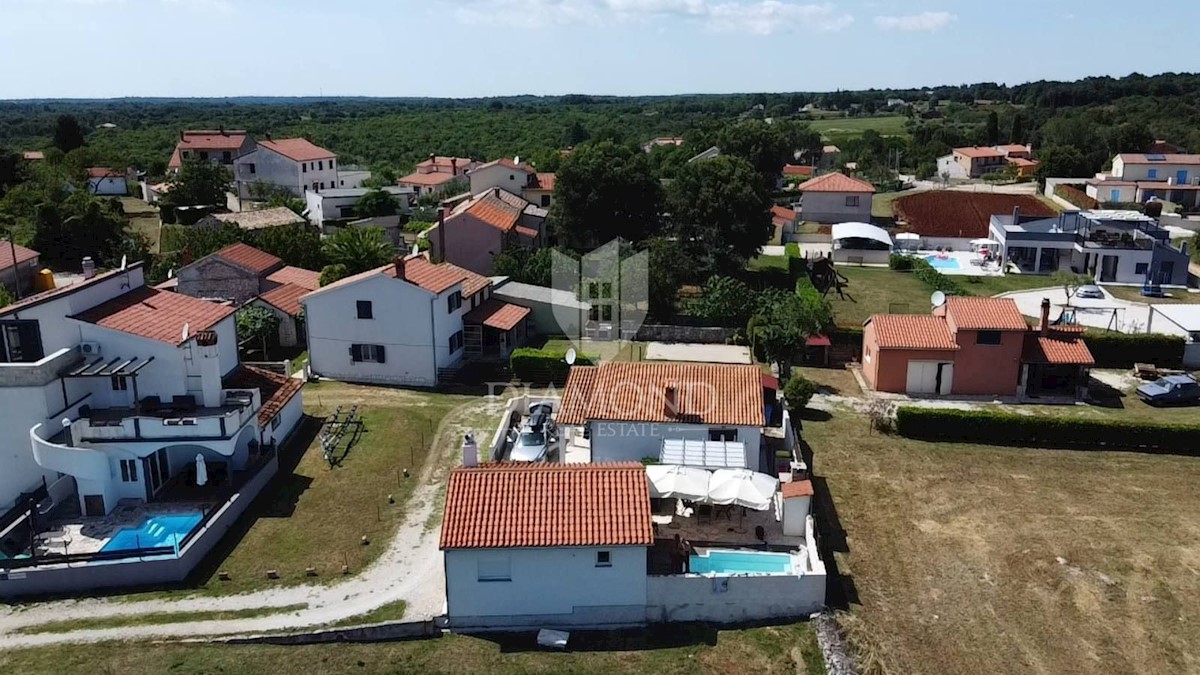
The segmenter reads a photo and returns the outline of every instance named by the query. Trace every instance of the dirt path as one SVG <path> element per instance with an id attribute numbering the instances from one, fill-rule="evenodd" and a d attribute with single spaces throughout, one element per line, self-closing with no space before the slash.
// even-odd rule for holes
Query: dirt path
<path id="1" fill-rule="evenodd" d="M 402 600 L 406 602 L 405 620 L 421 620 L 442 614 L 444 607 L 444 572 L 438 544 L 440 525 L 426 528 L 437 505 L 447 471 L 456 463 L 461 433 L 470 427 L 478 431 L 483 420 L 496 418 L 485 401 L 462 404 L 447 414 L 440 424 L 418 487 L 409 499 L 407 516 L 384 554 L 361 573 L 341 583 L 324 586 L 311 585 L 265 590 L 241 595 L 125 602 L 106 599 L 67 600 L 5 608 L 0 615 L 0 632 L 5 649 L 69 642 L 92 642 L 104 640 L 210 636 L 258 633 L 324 625 L 364 614 L 384 605 Z M 307 604 L 304 610 L 245 619 L 191 622 L 85 630 L 66 633 L 10 634 L 15 630 L 51 622 L 160 613 L 230 611 L 291 606 Z"/>

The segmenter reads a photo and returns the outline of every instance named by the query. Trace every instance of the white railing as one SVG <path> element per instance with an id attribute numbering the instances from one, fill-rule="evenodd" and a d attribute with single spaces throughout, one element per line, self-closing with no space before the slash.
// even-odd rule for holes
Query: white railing
<path id="1" fill-rule="evenodd" d="M 193 411 L 179 411 L 151 416 L 134 414 L 112 421 L 97 421 L 87 418 L 75 419 L 71 425 L 72 439 L 77 442 L 96 441 L 131 440 L 137 441 L 185 438 L 231 438 L 249 421 L 253 419 L 261 407 L 261 397 L 258 389 L 222 389 L 223 409 L 199 408 Z M 246 405 L 235 405 L 238 400 L 248 401 Z"/>
<path id="2" fill-rule="evenodd" d="M 87 480 L 106 481 L 111 477 L 108 456 L 100 450 L 74 447 L 53 443 L 48 440 L 56 434 L 57 430 L 39 423 L 30 430 L 30 439 L 35 460 L 41 467 Z"/>

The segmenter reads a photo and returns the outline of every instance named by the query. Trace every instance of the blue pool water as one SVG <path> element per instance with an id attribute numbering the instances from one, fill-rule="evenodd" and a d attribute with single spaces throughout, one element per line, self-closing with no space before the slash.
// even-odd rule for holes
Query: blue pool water
<path id="1" fill-rule="evenodd" d="M 960 269 L 960 265 L 957 259 L 953 258 L 939 258 L 935 255 L 931 255 L 924 258 L 936 269 L 950 269 L 955 270 Z"/>
<path id="2" fill-rule="evenodd" d="M 112 551 L 171 546 L 188 535 L 202 519 L 202 513 L 187 513 L 185 514 L 161 515 L 147 517 L 135 528 L 125 528 L 117 531 L 100 551 Z"/>
<path id="3" fill-rule="evenodd" d="M 786 574 L 791 572 L 791 556 L 785 553 L 764 553 L 710 550 L 706 556 L 690 556 L 690 572 L 698 574 L 710 573 L 727 574 L 744 574 L 748 573 L 767 574 Z"/>

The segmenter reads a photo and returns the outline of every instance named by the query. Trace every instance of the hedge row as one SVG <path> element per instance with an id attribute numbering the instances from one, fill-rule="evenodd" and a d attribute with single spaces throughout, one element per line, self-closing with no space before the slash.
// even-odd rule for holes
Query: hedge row
<path id="1" fill-rule="evenodd" d="M 565 359 L 565 351 L 530 348 L 518 348 L 511 353 L 510 360 L 510 366 L 513 374 L 521 381 L 539 383 L 562 382 L 566 380 L 570 368 Z M 594 358 L 578 353 L 574 365 L 595 365 Z"/>
<path id="2" fill-rule="evenodd" d="M 802 257 L 799 245 L 793 241 L 785 245 L 785 254 L 787 259 L 789 276 L 793 282 L 797 282 L 801 279 L 808 279 L 808 270 L 807 261 Z"/>
<path id="3" fill-rule="evenodd" d="M 903 436 L 920 440 L 961 442 L 994 445 L 1095 450 L 1134 450 L 1183 454 L 1200 454 L 1196 440 L 1200 435 L 1200 424 L 1160 424 L 1123 420 L 1089 419 L 1018 414 L 994 411 L 941 409 L 904 406 L 896 411 L 896 432 Z"/>
<path id="4" fill-rule="evenodd" d="M 1081 209 L 1097 209 L 1100 203 L 1095 199 L 1089 196 L 1083 191 L 1072 185 L 1066 184 L 1058 184 L 1054 190 L 1054 194 Z"/>
<path id="5" fill-rule="evenodd" d="M 941 273 L 923 258 L 916 257 L 912 258 L 912 274 L 934 290 L 942 291 L 949 295 L 971 295 L 963 286 L 953 279 Z"/>
<path id="6" fill-rule="evenodd" d="M 1084 332 L 1083 337 L 1096 362 L 1096 367 L 1107 368 L 1131 368 L 1136 363 L 1151 363 L 1164 368 L 1181 368 L 1185 349 L 1185 341 L 1183 337 L 1153 333 L 1129 334 L 1088 329 Z"/>

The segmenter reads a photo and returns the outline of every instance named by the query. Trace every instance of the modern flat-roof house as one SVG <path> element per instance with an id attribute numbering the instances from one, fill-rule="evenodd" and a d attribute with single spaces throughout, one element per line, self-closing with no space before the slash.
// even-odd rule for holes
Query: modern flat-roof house
<path id="1" fill-rule="evenodd" d="M 502 188 L 493 187 L 460 204 L 441 222 L 427 233 L 435 257 L 447 261 L 481 275 L 491 274 L 493 257 L 509 247 L 538 248 L 545 244 L 545 210 Z"/>
<path id="2" fill-rule="evenodd" d="M 1087 381 L 1086 369 L 1095 363 L 1077 327 L 1054 327 L 1049 320 L 1050 302 L 1043 303 L 1041 324 L 1036 328 L 1030 328 L 1013 300 L 1005 298 L 951 297 L 930 315 L 875 314 L 864 323 L 862 372 L 867 382 L 875 391 L 912 394 L 1029 396 L 1056 394 L 1077 396 Z"/>
<path id="3" fill-rule="evenodd" d="M 989 237 L 991 215 L 1011 214 L 1018 208 L 1022 214 L 1050 217 L 1057 215 L 1057 211 L 1035 197 L 1027 195 L 940 190 L 914 194 L 899 198 L 892 203 L 898 223 L 897 231 L 917 234 L 920 238 L 920 248 L 927 249 L 946 247 L 956 250 L 969 250 L 971 240 Z"/>
<path id="4" fill-rule="evenodd" d="M 1087 182 L 1086 193 L 1101 203 L 1144 203 L 1155 197 L 1178 204 L 1188 211 L 1200 210 L 1200 154 L 1158 153 L 1127 153 L 1114 156 L 1111 172 L 1099 174 Z"/>
<path id="5" fill-rule="evenodd" d="M 821 223 L 860 222 L 870 222 L 872 197 L 875 192 L 874 186 L 866 181 L 835 172 L 819 176 L 799 185 L 796 189 L 800 194 L 799 219 Z"/>
<path id="6" fill-rule="evenodd" d="M 606 362 L 596 366 L 572 366 L 564 391 L 562 408 L 557 418 L 559 425 L 584 428 L 590 440 L 591 462 L 634 461 L 661 456 L 665 442 L 679 440 L 726 442 L 740 444 L 741 451 L 734 468 L 746 468 L 756 471 L 771 464 L 763 459 L 762 429 L 767 423 L 761 370 L 754 366 L 671 363 L 638 363 Z"/>
<path id="7" fill-rule="evenodd" d="M 441 156 L 431 155 L 416 165 L 414 172 L 398 179 L 397 185 L 411 189 L 418 196 L 449 191 L 455 181 L 467 184 L 466 173 L 480 165 L 480 162 L 464 157 Z"/>
<path id="8" fill-rule="evenodd" d="M 124 172 L 116 169 L 101 167 L 92 167 L 87 169 L 88 181 L 88 194 L 103 196 L 127 196 L 129 192 Z"/>
<path id="9" fill-rule="evenodd" d="M 318 146 L 303 138 L 277 139 L 260 140 L 253 149 L 235 158 L 234 175 L 239 198 L 250 199 L 261 196 L 255 193 L 257 183 L 286 189 L 296 196 L 302 196 L 309 191 L 318 192 L 338 188 L 338 174 L 336 154 Z"/>
<path id="10" fill-rule="evenodd" d="M 306 216 L 311 223 L 324 231 L 327 226 L 338 221 L 350 221 L 360 218 L 354 208 L 359 199 L 373 189 L 369 188 L 338 188 L 317 192 L 307 191 L 304 196 L 306 203 Z M 399 185 L 379 188 L 395 197 L 400 215 L 410 212 L 410 202 L 418 193 L 412 187 Z"/>
<path id="11" fill-rule="evenodd" d="M 252 150 L 256 143 L 244 130 L 186 130 L 180 132 L 179 139 L 168 164 L 168 169 L 172 171 L 178 170 L 184 161 L 191 160 L 216 163 L 233 168 L 234 162 L 239 156 Z"/>
<path id="12" fill-rule="evenodd" d="M 1152 217 L 1131 211 L 1096 210 L 1062 213 L 1055 217 L 1027 215 L 1019 209 L 1008 215 L 993 215 L 990 220 L 989 237 L 999 243 L 1003 259 L 1015 263 L 1023 272 L 1049 274 L 1059 270 L 1072 270 L 1090 275 L 1098 282 L 1187 285 L 1189 257 L 1188 244 L 1173 244 L 1169 232 Z"/>
<path id="13" fill-rule="evenodd" d="M 305 309 L 312 371 L 321 376 L 345 381 L 401 385 L 434 386 L 471 358 L 505 358 L 526 339 L 529 310 L 491 297 L 490 279 L 449 263 L 432 264 L 424 254 L 399 257 L 391 264 L 334 282 L 301 297 L 300 302 Z"/>

